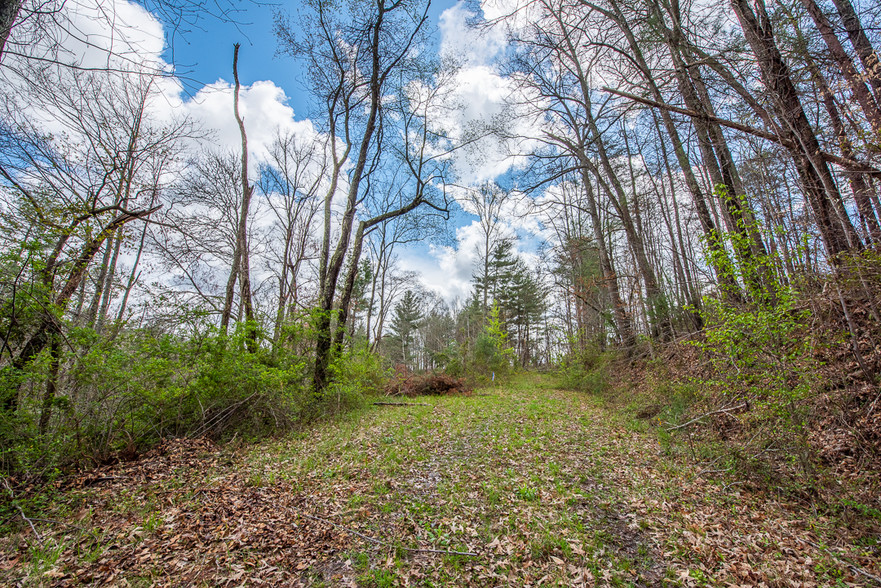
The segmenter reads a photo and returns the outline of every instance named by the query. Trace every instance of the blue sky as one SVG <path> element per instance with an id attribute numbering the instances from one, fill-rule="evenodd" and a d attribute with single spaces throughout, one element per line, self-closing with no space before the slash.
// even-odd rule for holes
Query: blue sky
<path id="1" fill-rule="evenodd" d="M 241 83 L 240 106 L 247 130 L 252 174 L 267 160 L 267 150 L 281 131 L 306 140 L 321 140 L 321 129 L 310 120 L 310 98 L 293 57 L 278 54 L 273 25 L 275 11 L 281 10 L 296 16 L 297 4 L 266 4 L 229 0 L 247 9 L 238 13 L 234 24 L 205 16 L 178 35 L 169 35 L 173 27 L 158 15 L 145 13 L 144 5 L 158 0 L 67 0 L 64 10 L 74 34 L 61 39 L 76 66 L 102 68 L 117 62 L 122 69 L 141 62 L 149 68 L 166 69 L 171 63 L 179 79 L 164 76 L 156 83 L 158 98 L 150 103 L 151 116 L 160 121 L 187 119 L 199 130 L 199 138 L 188 144 L 188 150 L 239 150 L 241 138 L 233 115 L 232 58 L 234 43 L 241 43 L 239 70 Z M 510 97 L 516 90 L 516 83 L 499 73 L 495 59 L 505 51 L 507 40 L 499 29 L 482 35 L 467 25 L 475 5 L 445 0 L 432 4 L 430 24 L 436 50 L 443 56 L 457 59 L 462 66 L 454 72 L 449 108 L 440 109 L 437 124 L 455 136 L 511 111 Z M 445 242 L 424 243 L 401 250 L 401 269 L 417 272 L 422 285 L 450 300 L 467 298 L 481 240 L 476 217 L 455 208 L 450 237 Z M 510 157 L 512 144 L 492 135 L 452 154 L 452 160 L 457 172 L 456 183 L 472 186 L 507 175 L 523 161 Z M 512 208 L 506 220 L 507 234 L 519 234 L 522 248 L 534 251 L 535 220 Z M 516 136 L 537 136 L 527 120 L 524 127 L 512 128 Z M 51 131 L 53 114 L 41 113 Z"/>
<path id="2" fill-rule="evenodd" d="M 265 3 L 238 0 L 234 3 L 243 9 L 235 18 L 235 22 L 225 21 L 207 15 L 187 31 L 168 39 L 169 43 L 163 56 L 165 60 L 175 65 L 176 72 L 183 77 L 186 91 L 191 96 L 203 86 L 221 79 L 232 81 L 232 56 L 234 43 L 240 43 L 239 71 L 241 84 L 249 85 L 257 81 L 270 80 L 285 91 L 297 119 L 308 117 L 309 99 L 298 64 L 291 56 L 278 53 L 278 42 L 274 32 L 274 14 L 278 12 L 295 18 L 300 2 Z M 430 22 L 438 45 L 440 41 L 438 22 L 443 11 L 456 5 L 454 0 L 432 1 Z M 164 22 L 166 31 L 172 30 Z"/>
<path id="3" fill-rule="evenodd" d="M 241 43 L 239 70 L 241 82 L 247 87 L 257 82 L 270 81 L 284 92 L 298 122 L 310 117 L 310 97 L 297 63 L 290 55 L 279 53 L 274 28 L 274 15 L 279 12 L 295 19 L 299 2 L 265 4 L 242 2 L 237 4 L 244 8 L 233 23 L 206 16 L 185 34 L 175 36 L 163 55 L 184 78 L 185 93 L 190 97 L 198 94 L 203 87 L 221 80 L 232 82 L 231 63 L 234 42 Z M 502 108 L 507 88 L 504 79 L 496 74 L 491 64 L 493 59 L 504 48 L 504 40 L 497 35 L 481 37 L 469 31 L 465 23 L 472 9 L 452 0 L 432 2 L 430 25 L 436 51 L 454 52 L 466 64 L 460 84 L 467 118 L 491 116 Z M 470 288 L 471 270 L 476 261 L 479 238 L 475 216 L 455 210 L 447 242 L 413 244 L 400 252 L 402 269 L 415 271 L 420 274 L 423 285 L 451 300 L 465 298 Z M 485 165 L 483 170 L 470 170 L 464 175 L 472 177 L 471 181 L 484 180 L 511 169 L 508 162 L 498 161 Z M 521 245 L 534 250 L 534 240 L 522 230 L 523 220 L 512 221 L 510 234 L 517 233 L 526 238 Z M 256 122 L 253 112 L 246 117 L 246 127 Z"/>

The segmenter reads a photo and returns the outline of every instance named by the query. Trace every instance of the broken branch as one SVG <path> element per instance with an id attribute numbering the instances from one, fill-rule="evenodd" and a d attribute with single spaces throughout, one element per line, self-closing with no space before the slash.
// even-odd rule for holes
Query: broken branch
<path id="1" fill-rule="evenodd" d="M 685 423 L 665 429 L 669 432 L 683 428 L 695 423 L 707 417 L 717 414 L 727 413 L 744 408 L 748 408 L 748 403 L 744 403 L 737 406 L 717 410 L 706 413 L 691 420 Z"/>

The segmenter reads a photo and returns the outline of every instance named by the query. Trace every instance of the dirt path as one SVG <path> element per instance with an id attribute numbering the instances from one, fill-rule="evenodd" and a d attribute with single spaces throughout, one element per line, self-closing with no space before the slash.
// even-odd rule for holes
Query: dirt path
<path id="1" fill-rule="evenodd" d="M 666 455 L 648 427 L 617 416 L 587 395 L 553 389 L 550 378 L 526 377 L 510 387 L 490 389 L 474 397 L 420 399 L 429 406 L 373 407 L 280 442 L 268 443 L 232 454 L 200 442 L 172 442 L 142 461 L 101 470 L 60 493 L 43 521 L 34 521 L 40 540 L 27 528 L 0 540 L 0 583 L 40 585 L 118 584 L 124 585 L 505 586 L 650 586 L 663 585 L 804 586 L 875 585 L 866 574 L 881 575 L 871 546 L 846 545 L 827 521 L 787 512 L 782 506 L 742 494 L 736 488 L 700 479 L 695 468 Z"/>

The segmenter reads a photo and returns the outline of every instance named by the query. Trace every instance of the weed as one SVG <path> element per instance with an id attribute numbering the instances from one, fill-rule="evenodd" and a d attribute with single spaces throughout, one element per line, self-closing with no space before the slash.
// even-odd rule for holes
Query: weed
<path id="1" fill-rule="evenodd" d="M 382 569 L 373 569 L 358 577 L 359 585 L 369 588 L 392 588 L 395 584 L 396 577 L 394 573 L 388 570 Z"/>
<path id="2" fill-rule="evenodd" d="M 525 485 L 518 488 L 515 492 L 516 497 L 522 500 L 529 501 L 536 501 L 539 497 L 539 493 L 537 489 Z"/>

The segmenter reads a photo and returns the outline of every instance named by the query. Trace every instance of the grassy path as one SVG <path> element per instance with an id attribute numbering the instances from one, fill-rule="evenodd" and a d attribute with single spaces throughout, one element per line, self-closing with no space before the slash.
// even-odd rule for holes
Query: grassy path
<path id="1" fill-rule="evenodd" d="M 556 389 L 549 378 L 528 375 L 509 387 L 484 390 L 476 396 L 418 399 L 427 406 L 371 407 L 287 439 L 227 454 L 203 443 L 173 444 L 142 461 L 106 469 L 59 494 L 45 522 L 35 521 L 41 541 L 25 528 L 0 540 L 0 583 L 47 585 L 114 584 L 149 585 L 481 586 L 639 586 L 672 585 L 797 586 L 874 585 L 854 568 L 879 575 L 869 547 L 845 545 L 826 521 L 788 512 L 781 506 L 702 479 L 694 468 L 667 455 L 649 427 L 616 415 L 590 396 Z"/>

